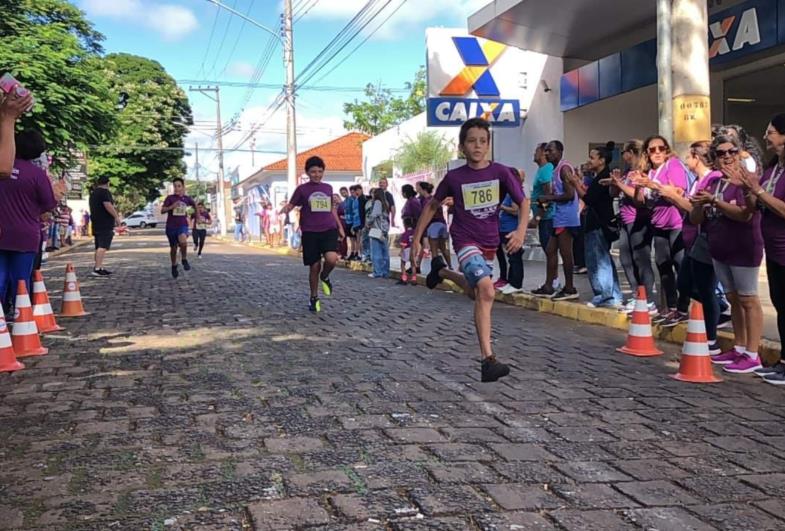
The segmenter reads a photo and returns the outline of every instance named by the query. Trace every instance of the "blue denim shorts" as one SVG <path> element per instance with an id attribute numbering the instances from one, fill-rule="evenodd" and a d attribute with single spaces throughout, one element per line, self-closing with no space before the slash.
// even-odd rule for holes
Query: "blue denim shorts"
<path id="1" fill-rule="evenodd" d="M 433 222 L 427 229 L 426 233 L 428 238 L 433 239 L 449 239 L 449 234 L 448 229 L 446 224 L 442 222 Z"/>
<path id="2" fill-rule="evenodd" d="M 170 247 L 179 246 L 179 235 L 184 234 L 187 238 L 189 234 L 189 230 L 188 226 L 179 226 L 181 227 L 167 228 L 166 231 L 166 235 L 169 242 Z"/>
<path id="3" fill-rule="evenodd" d="M 482 250 L 477 247 L 465 247 L 457 252 L 461 270 L 470 288 L 474 289 L 483 278 L 491 278 L 493 273 L 493 261 L 486 258 Z"/>

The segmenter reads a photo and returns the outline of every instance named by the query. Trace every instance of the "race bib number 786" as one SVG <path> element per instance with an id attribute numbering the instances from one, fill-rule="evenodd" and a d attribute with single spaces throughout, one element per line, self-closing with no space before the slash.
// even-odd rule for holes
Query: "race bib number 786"
<path id="1" fill-rule="evenodd" d="M 485 209 L 494 207 L 498 205 L 500 201 L 499 196 L 499 181 L 496 180 L 466 184 L 462 184 L 462 192 L 464 207 L 468 211 Z"/>

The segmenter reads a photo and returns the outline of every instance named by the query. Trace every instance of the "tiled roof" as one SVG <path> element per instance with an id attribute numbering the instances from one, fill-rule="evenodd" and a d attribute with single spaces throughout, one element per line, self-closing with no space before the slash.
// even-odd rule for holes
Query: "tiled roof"
<path id="1" fill-rule="evenodd" d="M 362 174 L 362 143 L 371 137 L 362 133 L 352 132 L 329 142 L 297 154 L 297 170 L 304 171 L 305 160 L 314 155 L 321 157 L 325 162 L 327 171 L 354 171 Z M 262 168 L 266 171 L 287 170 L 287 159 L 283 159 Z"/>

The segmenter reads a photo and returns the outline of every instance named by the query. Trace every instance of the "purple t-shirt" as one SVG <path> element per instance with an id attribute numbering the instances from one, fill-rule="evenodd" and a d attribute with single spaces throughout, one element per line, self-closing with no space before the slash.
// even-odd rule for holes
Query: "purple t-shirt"
<path id="1" fill-rule="evenodd" d="M 166 229 L 176 229 L 182 227 L 188 227 L 188 219 L 187 206 L 194 208 L 197 206 L 193 199 L 185 195 L 181 196 L 173 194 L 166 197 L 163 204 L 163 207 L 168 207 L 180 203 L 181 205 L 167 212 L 167 216 Z"/>
<path id="2" fill-rule="evenodd" d="M 767 258 L 782 266 L 785 266 L 785 219 L 769 209 L 764 209 L 761 224 L 761 229 L 762 235 L 765 245 L 766 254 Z M 766 170 L 761 180 L 761 186 L 775 197 L 785 202 L 785 168 L 778 169 L 775 167 Z"/>
<path id="3" fill-rule="evenodd" d="M 422 205 L 418 197 L 414 197 L 407 200 L 401 212 L 402 218 L 409 217 L 413 218 L 416 223 L 419 218 L 421 214 L 422 209 Z"/>
<path id="4" fill-rule="evenodd" d="M 429 226 L 435 223 L 446 223 L 445 216 L 444 218 L 443 208 L 439 208 L 434 215 L 429 225 Z M 421 212 L 430 203 L 431 199 L 430 197 L 418 196 L 421 206 Z"/>
<path id="5" fill-rule="evenodd" d="M 622 194 L 620 201 L 619 213 L 621 220 L 624 225 L 632 225 L 636 220 L 638 215 L 639 207 L 635 205 L 634 200 L 625 194 Z M 629 171 L 624 177 L 624 182 L 629 186 L 634 186 L 629 178 Z"/>
<path id="6" fill-rule="evenodd" d="M 747 222 L 741 222 L 733 220 L 717 212 L 713 219 L 707 220 L 704 224 L 707 233 L 710 251 L 712 258 L 724 264 L 743 267 L 759 267 L 763 257 L 763 238 L 761 232 L 761 213 L 756 210 L 751 221 Z M 722 178 L 714 177 L 706 185 L 705 190 L 728 203 L 740 206 L 745 204 L 745 193 L 743 188 L 732 184 Z"/>
<path id="7" fill-rule="evenodd" d="M 522 203 L 525 197 L 519 180 L 508 167 L 492 162 L 488 167 L 481 169 L 473 169 L 467 165 L 448 172 L 437 188 L 432 199 L 441 203 L 448 197 L 452 197 L 454 202 L 454 215 L 450 230 L 454 247 L 458 251 L 467 246 L 473 245 L 485 249 L 496 249 L 499 244 L 498 215 L 502 200 L 508 193 L 516 204 Z"/>
<path id="8" fill-rule="evenodd" d="M 656 228 L 668 230 L 682 229 L 682 214 L 678 208 L 663 197 L 659 197 L 654 204 L 651 217 L 652 225 Z M 651 170 L 649 174 L 650 179 L 661 184 L 674 186 L 683 190 L 687 190 L 688 182 L 686 171 L 677 157 L 672 157 L 657 171 Z"/>
<path id="9" fill-rule="evenodd" d="M 27 161 L 15 159 L 11 178 L 0 181 L 0 249 L 5 251 L 38 252 L 41 247 L 41 215 L 53 209 L 57 204 L 49 178 L 44 170 Z"/>
<path id="10" fill-rule="evenodd" d="M 333 192 L 331 185 L 321 182 L 317 183 L 309 181 L 297 187 L 290 201 L 291 206 L 301 207 L 300 225 L 303 232 L 324 232 L 338 228 L 333 212 L 332 200 Z"/>
<path id="11" fill-rule="evenodd" d="M 682 237 L 685 249 L 690 250 L 694 244 L 697 238 L 699 232 L 698 227 L 689 221 L 689 214 L 684 218 L 682 230 Z M 690 191 L 689 196 L 691 197 L 706 189 L 707 185 L 711 183 L 715 179 L 719 178 L 723 175 L 718 171 L 712 171 L 707 174 L 695 184 L 694 189 Z"/>

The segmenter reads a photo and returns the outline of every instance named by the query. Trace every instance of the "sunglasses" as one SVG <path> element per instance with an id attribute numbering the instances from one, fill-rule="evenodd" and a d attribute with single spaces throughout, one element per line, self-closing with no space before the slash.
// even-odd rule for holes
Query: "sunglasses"
<path id="1" fill-rule="evenodd" d="M 733 148 L 729 150 L 723 150 L 717 149 L 715 152 L 717 157 L 721 158 L 727 156 L 734 156 L 739 154 L 739 149 Z"/>
<path id="2" fill-rule="evenodd" d="M 663 145 L 659 145 L 655 146 L 652 146 L 648 148 L 648 153 L 651 154 L 660 153 L 664 153 L 668 151 L 667 147 Z"/>

